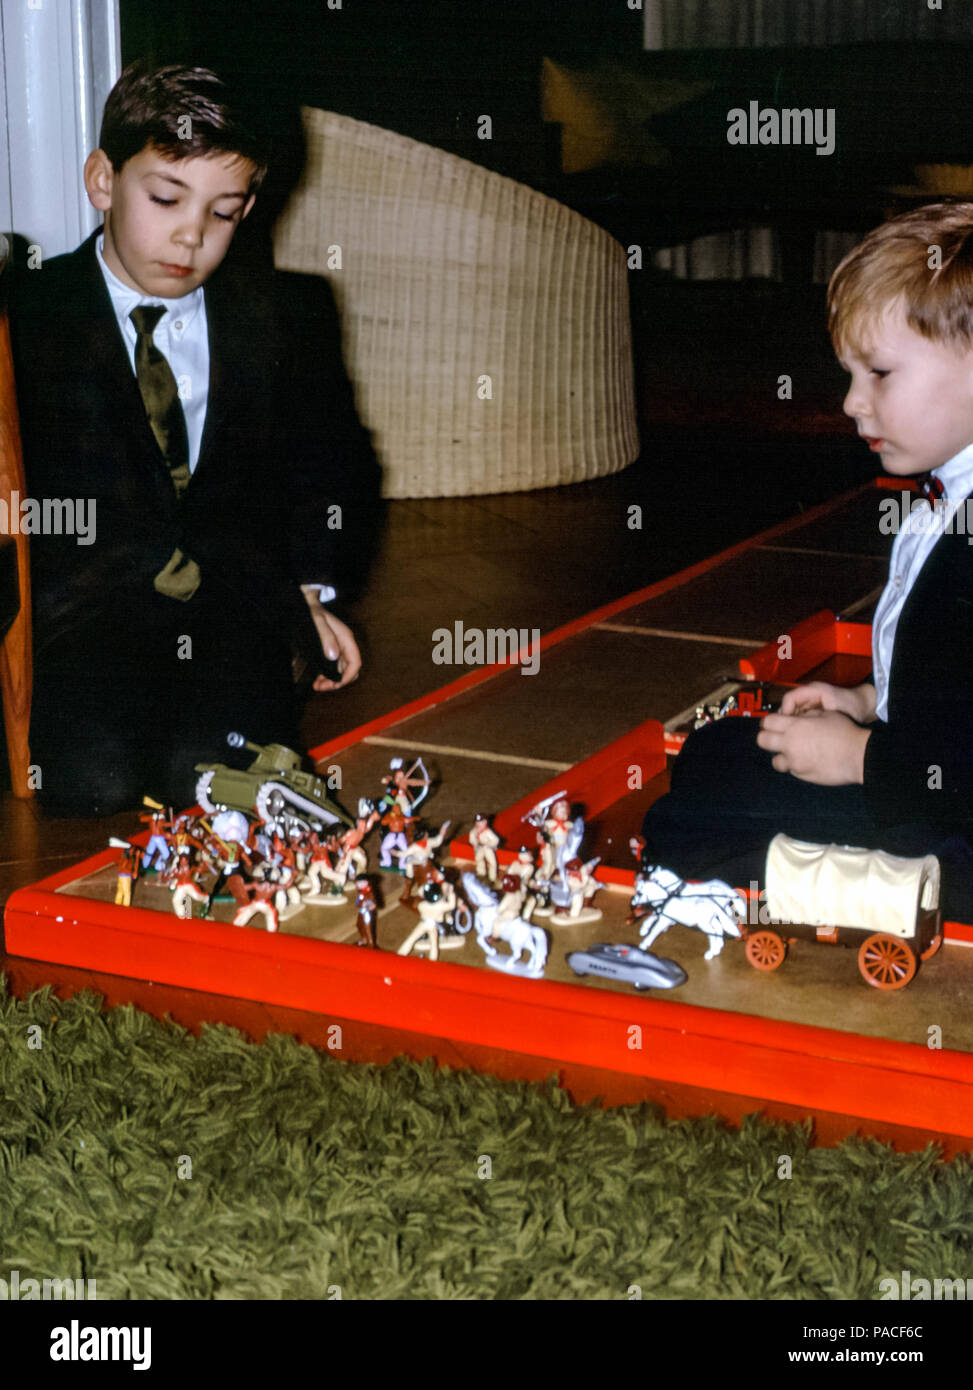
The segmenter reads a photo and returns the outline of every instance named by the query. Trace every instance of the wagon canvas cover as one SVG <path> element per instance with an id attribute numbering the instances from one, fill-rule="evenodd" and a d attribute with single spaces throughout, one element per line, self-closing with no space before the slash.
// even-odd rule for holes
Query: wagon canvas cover
<path id="1" fill-rule="evenodd" d="M 936 910 L 939 901 L 940 867 L 936 857 L 904 858 L 878 850 L 807 843 L 779 833 L 769 846 L 766 873 L 767 906 L 773 921 L 856 927 L 909 939 L 915 936 L 918 908 Z"/>

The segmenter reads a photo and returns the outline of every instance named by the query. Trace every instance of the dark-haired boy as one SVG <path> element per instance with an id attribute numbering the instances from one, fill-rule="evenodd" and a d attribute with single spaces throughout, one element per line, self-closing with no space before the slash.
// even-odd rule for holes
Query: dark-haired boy
<path id="1" fill-rule="evenodd" d="M 378 491 L 378 467 L 343 367 L 335 308 L 324 280 L 255 270 L 227 256 L 235 231 L 250 211 L 268 164 L 268 146 L 218 76 L 206 70 L 134 64 L 124 72 L 106 102 L 99 145 L 83 166 L 86 191 L 105 222 L 77 251 L 17 274 L 11 308 L 28 493 L 35 498 L 86 498 L 93 536 L 36 534 L 31 541 L 35 646 L 31 749 L 42 798 L 58 813 L 105 814 L 138 803 L 145 792 L 179 805 L 191 800 L 196 760 L 231 760 L 225 734 L 238 728 L 254 741 L 296 743 L 292 664 L 295 648 L 306 653 L 316 644 L 337 664 L 336 680 L 319 674 L 314 689 L 340 689 L 359 674 L 359 649 L 347 625 L 319 604 L 337 589 L 345 599 L 359 571 Z"/>
<path id="2" fill-rule="evenodd" d="M 889 579 L 873 619 L 873 679 L 852 690 L 816 682 L 786 692 L 779 712 L 758 720 L 724 720 L 691 734 L 673 768 L 670 793 L 650 808 L 644 823 L 645 857 L 690 878 L 721 877 L 741 886 L 762 878 L 767 847 L 777 831 L 816 843 L 843 843 L 913 857 L 936 854 L 942 864 L 942 903 L 946 916 L 973 921 L 973 552 L 965 525 L 952 525 L 973 498 L 973 202 L 932 204 L 903 214 L 873 230 L 836 268 L 828 289 L 829 327 L 838 358 L 852 379 L 843 407 L 888 474 L 923 479 L 925 488 L 893 544 Z"/>

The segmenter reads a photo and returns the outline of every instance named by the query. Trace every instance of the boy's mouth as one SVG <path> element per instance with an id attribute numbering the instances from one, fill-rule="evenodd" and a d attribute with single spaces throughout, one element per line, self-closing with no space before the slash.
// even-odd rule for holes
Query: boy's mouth
<path id="1" fill-rule="evenodd" d="M 160 263 L 163 270 L 168 274 L 180 278 L 188 277 L 192 272 L 192 267 L 178 265 L 176 264 Z"/>
<path id="2" fill-rule="evenodd" d="M 885 442 L 884 439 L 862 435 L 862 437 L 872 451 L 879 451 Z"/>

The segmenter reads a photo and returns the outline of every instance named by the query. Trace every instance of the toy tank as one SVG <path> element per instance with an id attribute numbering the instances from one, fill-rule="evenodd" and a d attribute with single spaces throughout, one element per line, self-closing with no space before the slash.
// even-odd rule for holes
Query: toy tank
<path id="1" fill-rule="evenodd" d="M 226 740 L 233 747 L 244 747 L 257 755 L 247 770 L 236 770 L 221 764 L 198 764 L 194 769 L 200 774 L 196 786 L 197 801 L 205 812 L 212 814 L 227 810 L 238 810 L 267 822 L 283 822 L 287 829 L 297 827 L 319 831 L 337 824 L 352 828 L 354 822 L 345 810 L 330 798 L 326 782 L 315 774 L 302 770 L 300 755 L 279 743 L 261 746 L 244 739 L 241 734 L 231 733 Z"/>

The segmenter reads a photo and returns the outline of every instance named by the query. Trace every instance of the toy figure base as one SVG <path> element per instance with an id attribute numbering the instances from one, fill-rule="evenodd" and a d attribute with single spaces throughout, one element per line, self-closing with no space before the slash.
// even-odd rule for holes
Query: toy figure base
<path id="1" fill-rule="evenodd" d="M 593 923 L 601 920 L 603 916 L 601 909 L 591 908 L 583 908 L 578 914 L 572 915 L 569 911 L 555 910 L 548 918 L 548 924 L 552 927 Z"/>
<path id="2" fill-rule="evenodd" d="M 508 956 L 493 955 L 485 957 L 485 964 L 492 969 L 500 971 L 508 975 L 529 979 L 542 979 L 544 974 L 544 967 L 531 969 L 527 964 Z"/>
<path id="3" fill-rule="evenodd" d="M 309 894 L 304 897 L 303 902 L 308 905 L 330 908 L 344 908 L 347 904 L 347 899 L 342 891 L 338 893 L 325 895 L 317 894 Z"/>

